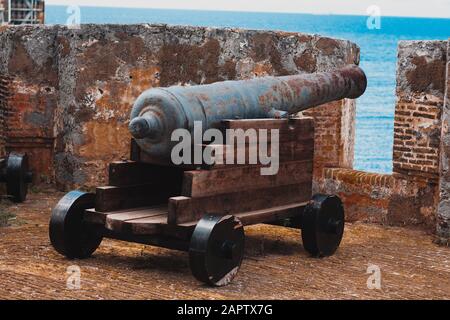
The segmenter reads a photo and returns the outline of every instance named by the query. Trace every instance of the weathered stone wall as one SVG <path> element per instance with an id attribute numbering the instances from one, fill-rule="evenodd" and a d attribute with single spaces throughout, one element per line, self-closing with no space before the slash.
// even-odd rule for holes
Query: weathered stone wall
<path id="1" fill-rule="evenodd" d="M 14 32 L 9 28 L 3 30 L 0 34 L 0 73 L 8 76 L 9 96 L 7 108 L 9 112 L 6 118 L 7 137 L 6 146 L 7 151 L 27 152 L 32 160 L 31 165 L 32 170 L 37 173 L 35 177 L 37 182 L 46 181 L 52 181 L 54 176 L 53 155 L 54 129 L 54 114 L 57 106 L 58 90 L 58 62 L 55 58 L 56 49 L 55 42 L 57 32 L 52 28 L 37 28 L 33 29 L 17 27 L 13 28 Z"/>
<path id="2" fill-rule="evenodd" d="M 341 168 L 326 168 L 318 188 L 332 194 L 337 194 L 342 198 L 346 211 L 346 220 L 351 221 L 363 221 L 388 225 L 402 226 L 407 225 L 417 225 L 429 230 L 433 230 L 435 226 L 435 217 L 437 196 L 436 186 L 421 180 L 413 181 L 405 175 L 395 174 L 385 174 L 371 173 Z"/>
<path id="3" fill-rule="evenodd" d="M 441 174 L 440 178 L 439 201 L 437 212 L 437 242 L 442 244 L 449 245 L 450 241 L 450 40 L 449 38 L 447 52 L 447 62 L 445 105 L 443 109 L 442 124 L 442 137 L 441 141 L 440 164 Z"/>
<path id="4" fill-rule="evenodd" d="M 82 30 L 71 30 L 61 31 L 58 37 L 62 47 L 60 54 L 60 75 L 72 79 L 71 83 L 61 82 L 61 112 L 65 115 L 61 119 L 58 132 L 63 132 L 71 124 L 75 125 L 57 141 L 62 141 L 66 150 L 56 149 L 57 168 L 64 170 L 57 173 L 58 181 L 65 185 L 84 185 L 91 186 L 101 184 L 106 170 L 106 164 L 110 161 L 128 156 L 130 138 L 127 127 L 130 108 L 135 98 L 144 90 L 153 87 L 180 84 L 203 84 L 230 79 L 242 79 L 266 75 L 284 75 L 302 72 L 324 71 L 347 64 L 359 62 L 359 49 L 350 42 L 301 34 L 186 27 L 171 27 L 164 25 L 150 26 L 83 26 Z M 315 163 L 336 163 L 335 158 L 344 152 L 338 149 L 346 142 L 354 140 L 354 130 L 344 137 L 339 131 L 330 133 L 331 139 L 317 139 L 318 155 L 328 153 L 328 157 L 323 157 Z M 321 107 L 309 115 L 321 118 L 324 128 L 342 127 L 339 105 Z M 327 150 L 331 143 L 336 149 L 334 155 Z M 353 123 L 353 118 L 348 118 L 349 123 Z"/>
<path id="5" fill-rule="evenodd" d="M 54 178 L 61 188 L 92 187 L 105 183 L 107 163 L 124 158 L 128 158 L 130 137 L 127 129 L 129 113 L 133 102 L 143 90 L 153 87 L 180 84 L 201 84 L 230 79 L 242 79 L 266 75 L 284 75 L 305 72 L 325 71 L 348 64 L 359 63 L 359 48 L 351 42 L 312 35 L 294 33 L 170 26 L 164 25 L 84 25 L 79 29 L 69 29 L 63 26 L 44 26 L 20 28 L 9 28 L 0 33 L 0 69 L 14 78 L 15 112 L 13 118 L 19 131 L 12 132 L 7 144 L 15 148 L 23 148 L 24 144 L 19 144 L 19 137 L 44 138 L 49 145 L 54 143 L 54 148 L 50 148 L 54 162 L 49 169 L 38 163 L 38 154 L 30 156 L 38 171 Z M 353 153 L 355 104 L 351 101 L 343 101 L 319 107 L 307 114 L 317 119 L 316 148 L 317 152 L 316 175 L 320 176 L 321 168 L 328 166 L 352 167 Z M 47 149 L 43 145 L 39 145 L 40 153 Z M 31 144 L 37 146 L 35 138 Z"/>
<path id="6" fill-rule="evenodd" d="M 393 169 L 394 173 L 390 175 L 368 173 L 345 169 L 340 166 L 323 170 L 323 176 L 317 180 L 316 190 L 329 193 L 337 193 L 343 198 L 348 220 L 361 220 L 392 225 L 420 225 L 431 231 L 435 229 L 437 206 L 443 212 L 450 212 L 441 198 L 449 194 L 449 187 L 442 178 L 445 173 L 440 167 L 444 168 L 448 159 L 443 156 L 440 162 L 441 144 L 445 145 L 445 131 L 448 126 L 442 123 L 441 119 L 448 107 L 444 107 L 444 97 L 448 41 L 403 41 L 399 43 L 397 81 L 397 99 L 394 126 Z M 446 217 L 440 218 L 442 226 L 448 227 Z M 441 180 L 441 196 L 439 196 L 438 180 Z"/>
<path id="7" fill-rule="evenodd" d="M 143 90 L 159 86 L 203 84 L 230 79 L 242 79 L 266 75 L 284 75 L 305 72 L 325 71 L 348 64 L 359 64 L 359 48 L 351 42 L 312 35 L 294 33 L 154 25 L 84 25 L 79 30 L 60 26 L 11 27 L 0 29 L 0 119 L 3 123 L 3 138 L 0 132 L 0 152 L 14 150 L 28 152 L 38 181 L 56 182 L 61 189 L 94 187 L 105 183 L 107 163 L 128 157 L 130 137 L 127 128 L 132 103 Z M 399 44 L 397 83 L 397 99 L 394 124 L 393 175 L 385 175 L 352 170 L 355 128 L 355 101 L 347 100 L 327 104 L 302 113 L 314 117 L 316 125 L 314 191 L 340 194 L 345 203 L 348 221 L 360 220 L 393 225 L 420 225 L 434 231 L 436 223 L 440 242 L 447 243 L 450 236 L 450 138 L 449 130 L 450 108 L 449 97 L 450 51 L 448 41 L 404 41 Z"/>
<path id="8" fill-rule="evenodd" d="M 395 114 L 394 129 L 393 171 L 411 176 L 423 177 L 437 181 L 439 177 L 439 150 L 441 134 L 441 116 L 444 100 L 445 72 L 447 45 L 447 41 L 403 41 L 399 43 L 397 82 L 397 102 Z"/>

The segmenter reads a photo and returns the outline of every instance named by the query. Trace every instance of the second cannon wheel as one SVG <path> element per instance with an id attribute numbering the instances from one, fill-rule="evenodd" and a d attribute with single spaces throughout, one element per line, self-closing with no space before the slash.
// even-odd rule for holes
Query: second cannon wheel
<path id="1" fill-rule="evenodd" d="M 14 153 L 11 153 L 8 157 L 6 167 L 6 181 L 7 195 L 11 196 L 11 198 L 14 202 L 19 203 L 25 201 L 27 195 L 28 189 L 28 183 L 31 182 L 31 174 L 29 173 L 28 160 L 27 155 L 23 155 Z"/>
<path id="2" fill-rule="evenodd" d="M 233 216 L 221 216 L 207 215 L 198 222 L 191 238 L 189 253 L 190 268 L 195 278 L 211 286 L 224 286 L 230 283 L 236 275 L 240 267 L 244 253 L 244 242 L 245 238 L 243 225 L 240 220 Z"/>
<path id="3" fill-rule="evenodd" d="M 316 194 L 308 205 L 305 207 L 302 218 L 302 229 L 301 233 L 304 248 L 313 256 L 318 257 L 322 257 L 329 256 L 335 253 L 341 242 L 343 235 L 345 223 L 345 217 L 343 205 L 339 197 L 331 195 Z"/>

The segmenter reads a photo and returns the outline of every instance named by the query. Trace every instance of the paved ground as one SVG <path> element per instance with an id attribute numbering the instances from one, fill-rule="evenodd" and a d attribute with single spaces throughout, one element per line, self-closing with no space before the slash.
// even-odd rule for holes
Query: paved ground
<path id="1" fill-rule="evenodd" d="M 319 260 L 308 257 L 301 244 L 299 231 L 285 228 L 260 225 L 246 228 L 247 240 L 246 257 L 238 276 L 230 286 L 223 288 L 209 288 L 197 282 L 191 277 L 185 253 L 141 245 L 105 240 L 92 259 L 80 261 L 69 261 L 55 253 L 48 240 L 48 221 L 52 207 L 63 194 L 52 192 L 31 193 L 28 201 L 20 205 L 3 205 L 0 210 L 16 216 L 9 216 L 10 227 L 0 227 L 0 299 L 180 299 L 184 298 L 215 299 L 408 299 L 416 298 L 435 299 L 450 299 L 450 248 L 435 246 L 430 236 L 420 231 L 398 228 L 386 228 L 372 225 L 358 224 L 347 225 L 343 243 L 335 256 Z M 77 290 L 67 290 L 67 268 L 72 265 L 80 266 L 81 273 L 81 288 Z M 366 273 L 369 265 L 379 266 L 381 273 L 381 289 L 368 290 L 367 281 L 370 274 Z"/>

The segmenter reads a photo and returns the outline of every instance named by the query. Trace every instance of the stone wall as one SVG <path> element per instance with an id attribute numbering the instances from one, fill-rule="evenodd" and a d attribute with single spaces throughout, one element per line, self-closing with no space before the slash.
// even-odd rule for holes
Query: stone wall
<path id="1" fill-rule="evenodd" d="M 444 100 L 445 70 L 447 50 L 447 41 L 404 41 L 399 43 L 397 82 L 397 103 L 395 113 L 394 130 L 393 171 L 407 175 L 423 177 L 437 181 L 439 177 L 439 152 L 441 133 L 441 117 Z"/>
<path id="2" fill-rule="evenodd" d="M 317 180 L 318 184 L 316 190 L 329 193 L 336 193 L 343 197 L 348 219 L 381 223 L 391 225 L 419 225 L 430 231 L 435 231 L 437 207 L 444 213 L 438 218 L 441 226 L 448 227 L 448 209 L 442 199 L 449 194 L 449 186 L 442 178 L 448 163 L 445 153 L 445 130 L 449 126 L 445 124 L 446 110 L 449 108 L 444 106 L 448 41 L 401 41 L 398 48 L 397 93 L 394 126 L 393 174 L 389 175 L 361 172 L 338 167 L 325 169 L 322 176 Z M 441 196 L 439 192 L 439 181 L 441 181 Z M 441 120 L 444 116 L 444 126 Z"/>
<path id="3" fill-rule="evenodd" d="M 437 242 L 443 244 L 449 245 L 450 241 L 450 40 L 449 38 L 447 51 L 446 80 L 446 84 L 445 105 L 443 109 L 442 122 L 442 137 L 441 142 L 440 165 L 441 177 L 440 175 L 439 203 L 437 211 Z"/>
<path id="4" fill-rule="evenodd" d="M 56 182 L 61 189 L 88 188 L 104 184 L 108 162 L 128 158 L 130 137 L 127 128 L 132 103 L 143 90 L 159 86 L 203 84 L 230 79 L 242 79 L 266 75 L 282 75 L 330 70 L 348 64 L 359 64 L 359 48 L 351 42 L 312 35 L 295 33 L 155 25 L 85 25 L 80 29 L 69 29 L 63 26 L 8 27 L 0 30 L 0 106 L 6 126 L 6 150 L 27 151 L 39 182 Z M 404 41 L 399 43 L 397 85 L 397 98 L 394 127 L 393 174 L 389 175 L 361 172 L 352 169 L 355 131 L 355 101 L 345 100 L 321 106 L 302 113 L 315 119 L 315 166 L 313 187 L 316 192 L 336 193 L 342 197 L 349 221 L 361 220 L 392 225 L 419 225 L 429 230 L 437 229 L 440 241 L 445 243 L 449 237 L 450 187 L 449 161 L 450 155 L 449 121 L 450 115 L 448 69 L 448 41 Z"/>
<path id="5" fill-rule="evenodd" d="M 9 95 L 8 104 L 4 106 L 9 110 L 6 120 L 7 135 L 6 150 L 11 151 L 27 152 L 32 160 L 31 167 L 35 173 L 36 182 L 49 182 L 54 181 L 53 147 L 54 139 L 54 117 L 57 106 L 59 81 L 58 72 L 58 62 L 55 58 L 57 48 L 55 40 L 57 32 L 51 28 L 34 28 L 32 33 L 30 28 L 14 27 L 14 32 L 10 32 L 10 28 L 3 29 L 0 34 L 0 73 L 8 77 Z"/>
<path id="6" fill-rule="evenodd" d="M 435 230 L 435 217 L 437 197 L 437 186 L 422 180 L 413 181 L 407 176 L 399 174 L 385 174 L 371 173 L 342 168 L 326 168 L 317 189 L 330 194 L 338 194 L 343 200 L 346 212 L 346 221 L 362 221 L 387 225 L 402 226 L 420 226 L 427 230 Z"/>
<path id="7" fill-rule="evenodd" d="M 282 75 L 330 70 L 347 64 L 359 63 L 359 48 L 351 42 L 312 35 L 295 33 L 155 25 L 84 25 L 79 29 L 69 29 L 63 26 L 11 27 L 0 33 L 0 69 L 12 78 L 14 115 L 7 121 L 15 128 L 8 137 L 7 147 L 31 152 L 30 160 L 36 172 L 65 189 L 80 187 L 90 188 L 105 183 L 107 164 L 112 161 L 128 158 L 130 137 L 127 129 L 129 114 L 133 102 L 141 92 L 152 87 L 180 84 L 203 84 L 230 79 L 242 79 L 266 75 Z M 351 167 L 353 156 L 355 104 L 351 101 L 341 101 L 319 107 L 307 114 L 317 119 L 316 148 L 317 152 L 316 175 L 320 176 L 321 168 L 328 166 Z"/>

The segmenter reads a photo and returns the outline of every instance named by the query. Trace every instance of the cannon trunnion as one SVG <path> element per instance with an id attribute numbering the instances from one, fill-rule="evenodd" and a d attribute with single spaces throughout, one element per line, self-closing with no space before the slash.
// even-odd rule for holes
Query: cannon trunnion
<path id="1" fill-rule="evenodd" d="M 304 249 L 316 258 L 335 254 L 343 236 L 345 215 L 341 199 L 332 195 L 312 195 L 314 148 L 314 124 L 312 118 L 288 118 L 293 113 L 334 100 L 359 97 L 365 90 L 367 82 L 363 71 L 354 65 L 333 72 L 278 78 L 271 77 L 244 81 L 230 81 L 203 86 L 154 89 L 145 92 L 137 99 L 131 115 L 130 130 L 134 138 L 131 145 L 131 161 L 112 162 L 109 167 L 109 186 L 96 188 L 95 194 L 73 191 L 64 196 L 53 210 L 49 232 L 51 243 L 59 253 L 69 258 L 87 258 L 93 254 L 104 238 L 109 238 L 164 247 L 189 252 L 189 264 L 196 279 L 213 286 L 224 286 L 231 282 L 239 270 L 244 254 L 244 226 L 263 223 L 300 228 Z M 225 143 L 201 144 L 202 148 L 214 151 L 214 155 L 242 151 L 246 155 L 277 144 L 279 166 L 276 175 L 261 175 L 262 164 L 240 163 L 226 164 L 216 161 L 195 168 L 171 164 L 170 152 L 172 148 L 171 133 L 176 129 L 193 130 L 195 121 L 200 121 L 205 129 L 214 128 L 221 132 L 233 129 L 244 131 L 251 129 L 276 130 L 279 139 L 266 138 L 266 145 L 246 143 L 237 146 Z"/>

